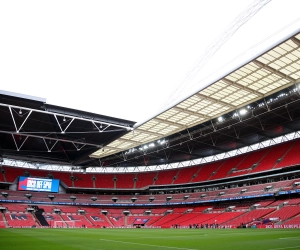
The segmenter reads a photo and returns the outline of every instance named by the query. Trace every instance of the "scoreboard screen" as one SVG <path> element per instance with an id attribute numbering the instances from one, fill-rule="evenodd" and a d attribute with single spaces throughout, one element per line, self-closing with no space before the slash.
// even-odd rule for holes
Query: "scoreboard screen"
<path id="1" fill-rule="evenodd" d="M 59 180 L 55 179 L 46 179 L 38 178 L 26 177 L 20 176 L 19 179 L 18 190 L 26 190 L 35 191 L 52 192 L 56 192 L 56 194 L 59 190 Z"/>

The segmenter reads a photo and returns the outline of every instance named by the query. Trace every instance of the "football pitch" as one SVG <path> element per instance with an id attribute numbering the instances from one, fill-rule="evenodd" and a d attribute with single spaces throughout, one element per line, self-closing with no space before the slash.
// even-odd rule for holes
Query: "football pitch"
<path id="1" fill-rule="evenodd" d="M 37 249 L 62 250 L 72 249 L 93 250 L 191 250 L 216 250 L 220 249 L 241 250 L 281 250 L 300 249 L 300 229 L 33 229 L 0 229 L 0 250 L 12 249 L 33 250 Z"/>

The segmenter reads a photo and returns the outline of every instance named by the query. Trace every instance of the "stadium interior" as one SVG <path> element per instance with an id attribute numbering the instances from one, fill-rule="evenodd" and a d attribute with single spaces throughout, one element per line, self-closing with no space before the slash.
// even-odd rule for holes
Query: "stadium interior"
<path id="1" fill-rule="evenodd" d="M 47 104 L 43 99 L 0 92 L 0 193 L 0 227 L 72 227 L 101 228 L 138 227 L 161 228 L 196 228 L 279 227 L 300 227 L 300 152 L 300 33 L 295 33 L 253 59 L 175 105 L 142 124 L 130 121 Z M 55 191 L 43 186 L 54 185 L 55 180 L 60 181 Z M 42 180 L 43 188 L 37 185 Z"/>

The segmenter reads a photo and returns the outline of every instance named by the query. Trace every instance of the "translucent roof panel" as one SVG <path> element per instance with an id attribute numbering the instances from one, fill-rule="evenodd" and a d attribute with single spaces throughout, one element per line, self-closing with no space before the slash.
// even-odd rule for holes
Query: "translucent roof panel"
<path id="1" fill-rule="evenodd" d="M 141 145 L 171 135 L 175 133 L 218 117 L 272 94 L 275 92 L 299 82 L 300 78 L 300 34 L 297 34 L 281 44 L 277 46 L 219 80 L 215 82 L 191 96 L 185 100 L 146 122 L 136 129 L 136 133 L 131 132 L 116 140 L 107 146 L 111 150 L 100 150 L 91 155 L 91 157 L 103 157 Z"/>

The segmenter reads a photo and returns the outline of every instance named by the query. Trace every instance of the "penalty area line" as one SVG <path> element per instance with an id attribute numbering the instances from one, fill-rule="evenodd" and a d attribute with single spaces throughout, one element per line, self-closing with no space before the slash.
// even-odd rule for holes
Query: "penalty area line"
<path id="1" fill-rule="evenodd" d="M 163 246 L 148 244 L 144 244 L 131 242 L 121 241 L 113 240 L 99 239 L 102 241 L 114 242 L 119 243 L 131 244 L 136 245 L 144 246 L 157 247 L 164 248 L 175 249 L 190 250 L 196 250 L 198 249 L 182 248 L 175 247 Z"/>

